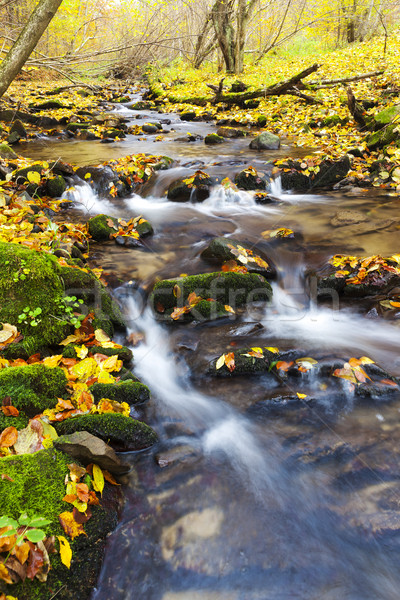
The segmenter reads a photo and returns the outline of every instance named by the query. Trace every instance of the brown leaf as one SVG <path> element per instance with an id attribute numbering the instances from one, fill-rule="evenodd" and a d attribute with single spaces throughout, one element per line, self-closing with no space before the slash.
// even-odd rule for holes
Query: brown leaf
<path id="1" fill-rule="evenodd" d="M 76 522 L 81 525 L 85 524 L 92 516 L 92 513 L 90 508 L 89 508 L 84 512 L 79 512 L 75 506 L 73 509 L 73 515 Z"/>
<path id="2" fill-rule="evenodd" d="M 27 574 L 27 565 L 21 562 L 16 558 L 11 556 L 6 560 L 6 565 L 9 571 L 11 576 L 16 583 L 20 580 L 25 581 Z M 28 547 L 28 555 L 29 553 L 29 546 L 27 543 Z M 26 561 L 26 557 L 25 559 L 24 563 Z"/>
<path id="3" fill-rule="evenodd" d="M 15 482 L 14 481 L 9 475 L 5 474 L 1 474 L 1 479 L 3 480 L 7 480 L 11 482 Z"/>
<path id="4" fill-rule="evenodd" d="M 76 487 L 76 493 L 80 501 L 87 503 L 89 499 L 89 489 L 86 483 L 78 483 Z"/>
<path id="5" fill-rule="evenodd" d="M 30 548 L 30 552 L 27 571 L 26 575 L 29 579 L 33 580 L 36 575 L 38 574 L 44 563 L 43 552 L 36 547 L 32 542 L 28 542 Z"/>
<path id="6" fill-rule="evenodd" d="M 120 485 L 108 471 L 103 469 L 103 474 L 106 481 L 113 485 L 118 486 Z"/>
<path id="7" fill-rule="evenodd" d="M 14 445 L 18 438 L 18 432 L 16 428 L 12 426 L 10 426 L 3 430 L 3 431 L 0 436 L 0 447 L 10 447 Z"/>

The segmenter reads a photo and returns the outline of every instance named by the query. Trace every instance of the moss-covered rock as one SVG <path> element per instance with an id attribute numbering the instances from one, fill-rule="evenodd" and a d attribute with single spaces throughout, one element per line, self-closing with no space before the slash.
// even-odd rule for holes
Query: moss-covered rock
<path id="1" fill-rule="evenodd" d="M 21 414 L 17 417 L 10 416 L 6 416 L 0 411 L 0 432 L 6 428 L 12 426 L 19 430 L 24 428 L 28 425 L 29 419 L 26 415 Z"/>
<path id="2" fill-rule="evenodd" d="M 266 349 L 262 349 L 263 357 L 252 356 L 248 354 L 252 352 L 254 353 L 251 348 L 242 348 L 232 353 L 234 358 L 234 368 L 231 372 L 224 363 L 220 368 L 217 368 L 219 357 L 215 359 L 209 364 L 208 373 L 213 376 L 225 377 L 229 376 L 246 375 L 254 375 L 268 372 L 270 369 L 279 358 L 279 353 L 274 353 Z"/>
<path id="3" fill-rule="evenodd" d="M 233 272 L 216 272 L 199 275 L 186 276 L 182 278 L 165 280 L 156 283 L 150 297 L 151 306 L 159 313 L 167 309 L 184 306 L 188 297 L 192 292 L 204 299 L 212 299 L 224 305 L 230 305 L 233 309 L 248 302 L 271 299 L 273 289 L 263 276 L 253 273 L 244 274 Z"/>
<path id="4" fill-rule="evenodd" d="M 99 214 L 89 219 L 88 224 L 88 228 L 89 234 L 93 240 L 100 242 L 110 240 L 111 235 L 115 234 L 118 229 L 118 219 L 104 214 Z M 111 222 L 113 226 L 110 225 Z"/>
<path id="5" fill-rule="evenodd" d="M 3 398 L 7 396 L 11 397 L 11 403 L 19 410 L 32 417 L 40 413 L 45 409 L 54 407 L 57 402 L 57 397 L 65 396 L 66 390 L 67 380 L 63 370 L 58 367 L 50 368 L 40 364 L 35 364 L 19 367 L 12 367 L 0 370 L 0 397 Z"/>
<path id="6" fill-rule="evenodd" d="M 10 146 L 6 143 L 0 143 L 0 158 L 2 158 L 12 160 L 18 158 L 18 156 Z"/>
<path id="7" fill-rule="evenodd" d="M 23 345 L 29 354 L 44 346 L 55 344 L 64 339 L 72 327 L 64 324 L 61 318 L 65 307 L 64 300 L 64 290 L 60 275 L 60 268 L 55 258 L 42 252 L 37 252 L 12 243 L 0 243 L 0 321 L 15 324 L 24 336 Z M 41 312 L 36 319 L 18 317 L 23 314 L 26 307 L 35 310 L 40 308 Z"/>
<path id="8" fill-rule="evenodd" d="M 112 335 L 113 331 L 106 323 L 107 321 L 118 327 L 124 328 L 125 324 L 124 319 L 118 304 L 111 296 L 103 285 L 92 273 L 83 271 L 72 267 L 60 267 L 60 275 L 63 281 L 66 295 L 76 297 L 83 300 L 87 307 L 89 312 L 93 312 L 97 321 L 93 323 L 94 328 L 103 328 L 108 335 Z"/>
<path id="9" fill-rule="evenodd" d="M 280 138 L 276 135 L 270 132 L 263 132 L 257 136 L 251 141 L 249 146 L 251 149 L 262 150 L 275 150 L 280 148 Z"/>
<path id="10" fill-rule="evenodd" d="M 67 187 L 67 184 L 64 178 L 60 175 L 55 175 L 57 176 L 47 179 L 46 184 L 46 194 L 51 197 L 58 198 L 62 196 Z"/>
<path id="11" fill-rule="evenodd" d="M 104 214 L 100 214 L 89 219 L 88 224 L 88 230 L 90 235 L 95 241 L 100 242 L 110 240 L 112 235 L 116 234 L 120 228 L 118 219 Z M 145 219 L 141 218 L 136 225 L 135 228 L 140 237 L 144 237 L 153 233 L 153 229 L 150 223 Z"/>
<path id="12" fill-rule="evenodd" d="M 206 136 L 204 140 L 204 141 L 206 145 L 215 145 L 219 144 L 224 143 L 225 139 L 221 136 L 220 136 L 216 133 L 212 133 L 207 135 Z"/>
<path id="13" fill-rule="evenodd" d="M 387 125 L 391 123 L 400 113 L 400 105 L 396 105 L 387 108 L 374 115 L 374 121 L 375 129 L 382 128 Z"/>
<path id="14" fill-rule="evenodd" d="M 216 183 L 215 179 L 200 171 L 197 171 L 193 176 L 177 180 L 171 183 L 168 189 L 167 198 L 172 201 L 179 202 L 193 201 L 194 202 L 201 202 L 205 200 L 209 197 L 212 186 Z"/>
<path id="15" fill-rule="evenodd" d="M 131 405 L 140 404 L 146 402 L 150 397 L 150 391 L 148 387 L 140 382 L 132 381 L 125 381 L 115 384 L 106 384 L 96 383 L 90 387 L 90 390 L 93 395 L 96 402 L 98 402 L 103 398 L 107 398 L 121 403 L 125 402 Z"/>
<path id="16" fill-rule="evenodd" d="M 100 438 L 117 450 L 126 451 L 134 451 L 144 449 L 154 445 L 158 438 L 154 430 L 144 423 L 118 413 L 100 414 L 84 415 L 70 418 L 54 426 L 59 434 L 69 434 L 78 431 L 86 431 Z"/>
<path id="17" fill-rule="evenodd" d="M 85 525 L 86 536 L 80 536 L 71 541 L 72 555 L 72 566 L 69 571 L 61 562 L 59 554 L 50 554 L 51 567 L 46 583 L 28 579 L 13 586 L 7 586 L 7 593 L 24 600 L 49 600 L 55 593 L 60 600 L 87 600 L 91 595 L 99 574 L 106 537 L 115 527 L 117 523 L 119 503 L 119 489 L 106 484 L 102 497 L 101 506 L 91 506 L 92 517 Z M 44 529 L 47 535 L 66 536 L 58 520 L 58 514 L 70 510 L 70 506 L 62 500 L 65 494 L 65 479 L 69 471 L 68 464 L 72 462 L 71 457 L 53 448 L 30 454 L 4 457 L 0 459 L 1 472 L 12 480 L 4 478 L 0 479 L 0 514 L 15 518 L 26 511 L 29 516 L 39 515 L 52 521 Z"/>
<path id="18" fill-rule="evenodd" d="M 367 147 L 371 150 L 375 150 L 379 148 L 382 148 L 388 145 L 392 142 L 399 138 L 399 134 L 397 130 L 397 124 L 388 124 L 382 129 L 376 131 L 367 137 L 366 141 Z"/>
<path id="19" fill-rule="evenodd" d="M 256 170 L 252 167 L 249 167 L 236 174 L 234 180 L 236 185 L 241 189 L 250 191 L 251 190 L 265 190 L 267 186 L 266 181 L 263 177 L 259 176 Z"/>
<path id="20" fill-rule="evenodd" d="M 133 357 L 133 353 L 128 347 L 124 346 L 120 348 L 103 348 L 103 347 L 94 345 L 89 347 L 89 354 L 93 355 L 97 353 L 103 354 L 107 356 L 112 356 L 117 355 L 119 359 L 128 364 L 132 361 Z M 76 347 L 72 344 L 68 344 L 65 348 L 63 352 L 63 357 L 68 358 L 77 358 L 78 356 L 76 351 Z"/>
<path id="21" fill-rule="evenodd" d="M 272 277 L 276 275 L 275 268 L 269 264 L 269 260 L 265 257 L 261 258 L 256 252 L 245 247 L 240 243 L 230 238 L 224 237 L 218 237 L 213 239 L 207 247 L 201 252 L 201 258 L 211 263 L 217 263 L 221 264 L 227 261 L 236 260 L 238 264 L 242 264 L 247 268 L 249 272 L 257 272 L 262 274 L 267 277 Z"/>

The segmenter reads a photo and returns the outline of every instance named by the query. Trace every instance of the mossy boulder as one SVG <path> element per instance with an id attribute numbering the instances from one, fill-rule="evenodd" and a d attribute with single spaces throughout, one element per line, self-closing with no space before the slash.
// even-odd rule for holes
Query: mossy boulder
<path id="1" fill-rule="evenodd" d="M 224 143 L 225 140 L 224 137 L 220 136 L 216 133 L 212 133 L 207 135 L 206 136 L 204 140 L 204 141 L 206 145 L 215 145 L 219 144 Z"/>
<path id="2" fill-rule="evenodd" d="M 244 246 L 239 242 L 230 238 L 222 237 L 218 237 L 213 239 L 207 247 L 201 252 L 201 258 L 208 262 L 221 264 L 227 261 L 236 260 L 238 264 L 242 264 L 247 268 L 249 272 L 253 272 L 260 273 L 267 277 L 272 277 L 276 275 L 275 268 L 269 264 L 269 260 L 265 257 L 261 258 L 255 251 Z"/>
<path id="3" fill-rule="evenodd" d="M 18 158 L 18 156 L 10 146 L 6 143 L 0 143 L 0 158 L 11 160 Z"/>
<path id="4" fill-rule="evenodd" d="M 267 186 L 266 181 L 264 177 L 259 175 L 256 170 L 252 167 L 248 167 L 235 175 L 234 181 L 238 188 L 248 191 L 257 190 L 265 190 Z"/>
<path id="5" fill-rule="evenodd" d="M 5 416 L 1 411 L 0 416 L 0 432 L 6 428 L 12 426 L 19 430 L 24 428 L 28 425 L 29 419 L 26 415 L 21 414 L 17 417 L 9 416 Z"/>
<path id="6" fill-rule="evenodd" d="M 133 355 L 132 351 L 128 347 L 124 346 L 120 348 L 104 348 L 100 346 L 95 345 L 89 347 L 89 354 L 93 355 L 97 353 L 103 354 L 107 356 L 112 356 L 117 355 L 119 359 L 128 364 L 132 361 Z M 65 348 L 63 352 L 63 357 L 68 358 L 77 358 L 76 347 L 72 344 L 68 344 Z"/>
<path id="7" fill-rule="evenodd" d="M 224 138 L 237 138 L 246 137 L 247 133 L 246 131 L 232 127 L 229 127 L 223 126 L 218 128 L 217 133 L 220 136 Z"/>
<path id="8" fill-rule="evenodd" d="M 162 129 L 162 127 L 160 123 L 146 123 L 142 125 L 142 128 L 143 132 L 150 134 L 154 134 L 159 132 L 160 129 Z"/>
<path id="9" fill-rule="evenodd" d="M 351 162 L 349 156 L 345 155 L 336 161 L 327 159 L 320 163 L 318 172 L 314 172 L 310 175 L 306 175 L 302 171 L 301 163 L 298 161 L 288 160 L 281 173 L 281 182 L 283 190 L 308 191 L 322 187 L 327 188 L 333 188 L 333 186 L 346 177 L 351 167 Z"/>
<path id="10" fill-rule="evenodd" d="M 103 214 L 99 214 L 89 219 L 88 224 L 88 230 L 90 235 L 95 241 L 100 242 L 110 240 L 111 236 L 117 232 L 120 227 L 117 218 Z M 150 223 L 145 219 L 140 219 L 135 228 L 141 238 L 153 233 L 153 229 Z"/>
<path id="11" fill-rule="evenodd" d="M 106 241 L 110 239 L 111 235 L 115 234 L 118 229 L 118 219 L 104 214 L 99 214 L 89 219 L 88 224 L 88 228 L 89 234 L 92 238 L 94 240 L 98 242 Z M 113 226 L 110 225 L 111 222 Z"/>
<path id="12" fill-rule="evenodd" d="M 142 101 L 144 100 L 131 104 L 131 105 L 126 108 L 128 108 L 132 110 L 139 110 L 137 111 L 145 110 L 149 110 L 154 107 L 154 103 L 150 101 Z"/>
<path id="13" fill-rule="evenodd" d="M 64 178 L 60 175 L 56 175 L 55 177 L 52 177 L 46 180 L 46 195 L 47 195 L 53 198 L 58 198 L 62 196 L 67 187 L 67 184 Z"/>
<path id="14" fill-rule="evenodd" d="M 84 301 L 88 312 L 94 312 L 95 318 L 94 327 L 104 329 L 108 335 L 112 335 L 113 331 L 113 325 L 120 328 L 125 328 L 125 322 L 118 304 L 108 292 L 104 285 L 91 273 L 72 267 L 60 267 L 60 276 L 63 282 L 66 296 L 74 296 Z"/>
<path id="15" fill-rule="evenodd" d="M 180 114 L 180 117 L 182 119 L 180 120 L 190 122 L 188 121 L 193 121 L 196 119 L 196 115 L 197 116 L 195 111 L 185 111 Z"/>
<path id="16" fill-rule="evenodd" d="M 42 412 L 46 409 L 54 407 L 57 402 L 57 397 L 65 396 L 66 390 L 67 380 L 63 370 L 58 367 L 50 368 L 40 364 L 35 364 L 19 367 L 12 367 L 0 370 L 0 398 L 10 397 L 12 405 L 26 415 L 32 417 Z"/>
<path id="17" fill-rule="evenodd" d="M 388 124 L 383 128 L 373 133 L 367 137 L 366 142 L 367 146 L 369 150 L 375 150 L 379 148 L 383 148 L 399 138 L 398 125 L 396 124 Z"/>
<path id="18" fill-rule="evenodd" d="M 96 402 L 98 402 L 103 398 L 105 398 L 119 402 L 125 402 L 131 405 L 140 404 L 146 402 L 150 397 L 150 391 L 148 387 L 142 383 L 130 380 L 131 381 L 124 381 L 114 384 L 106 384 L 96 383 L 91 386 L 90 390 L 93 395 Z"/>
<path id="19" fill-rule="evenodd" d="M 61 435 L 73 433 L 77 431 L 86 431 L 100 438 L 117 450 L 122 451 L 135 451 L 144 449 L 150 447 L 156 443 L 158 439 L 157 435 L 153 429 L 144 423 L 118 413 L 83 415 L 67 419 L 64 421 L 55 425 L 57 432 Z"/>
<path id="20" fill-rule="evenodd" d="M 65 308 L 64 299 L 64 289 L 60 274 L 60 268 L 55 257 L 41 252 L 34 251 L 12 243 L 0 243 L 0 321 L 15 324 L 24 337 L 22 344 L 28 353 L 32 353 L 42 347 L 55 344 L 64 339 L 72 327 L 64 324 L 62 318 Z M 40 313 L 36 319 L 24 318 L 20 323 L 18 318 L 27 307 L 34 310 L 40 309 Z"/>
<path id="21" fill-rule="evenodd" d="M 251 141 L 249 146 L 251 149 L 262 150 L 275 150 L 280 148 L 280 138 L 276 135 L 270 132 L 263 132 L 257 136 Z"/>
<path id="22" fill-rule="evenodd" d="M 213 302 L 206 302 L 210 299 L 223 306 L 228 305 L 234 309 L 248 302 L 262 300 L 269 300 L 272 295 L 272 288 L 263 276 L 253 273 L 244 274 L 233 272 L 216 272 L 189 276 L 176 279 L 163 280 L 155 284 L 149 300 L 151 305 L 157 313 L 167 312 L 176 307 L 182 307 L 186 304 L 189 294 L 194 293 L 203 299 L 210 308 L 206 309 L 210 312 L 218 310 L 218 306 L 213 309 Z M 193 308 L 201 311 L 203 307 L 199 304 Z"/>
<path id="23" fill-rule="evenodd" d="M 167 196 L 168 200 L 176 202 L 185 202 L 190 201 L 197 202 L 201 202 L 207 199 L 210 195 L 211 187 L 216 184 L 216 180 L 205 173 L 197 171 L 193 176 L 177 180 L 171 183 L 168 189 Z"/>
<path id="24" fill-rule="evenodd" d="M 255 352 L 250 348 L 242 348 L 233 352 L 234 362 L 234 368 L 231 372 L 224 363 L 220 368 L 217 368 L 219 357 L 211 361 L 208 368 L 208 374 L 214 376 L 223 377 L 243 375 L 253 375 L 267 373 L 279 358 L 279 353 L 274 353 L 264 348 L 262 351 L 263 357 L 253 356 L 248 353 Z"/>
<path id="25" fill-rule="evenodd" d="M 120 500 L 120 494 L 117 488 L 106 483 L 100 505 L 91 507 L 92 517 L 85 525 L 86 535 L 79 536 L 70 542 L 72 550 L 72 567 L 69 571 L 61 562 L 59 554 L 50 554 L 51 567 L 46 583 L 28 579 L 7 588 L 6 592 L 22 600 L 47 600 L 56 593 L 61 600 L 88 600 L 98 579 L 107 535 L 114 529 L 117 523 Z M 1 473 L 10 477 L 0 479 L 0 514 L 15 518 L 26 512 L 29 516 L 39 515 L 52 521 L 44 528 L 46 535 L 66 536 L 60 524 L 58 517 L 62 512 L 70 510 L 70 506 L 63 501 L 65 493 L 65 480 L 69 470 L 68 466 L 72 461 L 70 456 L 53 448 L 34 453 L 0 458 Z"/>
<path id="26" fill-rule="evenodd" d="M 375 129 L 379 129 L 391 123 L 400 113 L 400 105 L 397 105 L 386 108 L 380 112 L 374 115 L 374 123 Z"/>

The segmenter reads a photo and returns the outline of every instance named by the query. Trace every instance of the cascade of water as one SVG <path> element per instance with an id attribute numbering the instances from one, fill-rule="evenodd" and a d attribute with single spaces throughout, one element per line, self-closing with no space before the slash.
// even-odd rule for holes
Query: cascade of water
<path id="1" fill-rule="evenodd" d="M 74 205 L 81 211 L 91 214 L 96 214 L 105 213 L 113 215 L 116 214 L 116 210 L 112 203 L 106 199 L 100 197 L 92 188 L 89 184 L 83 182 L 79 185 L 77 185 L 65 191 L 60 200 L 67 200 L 72 201 Z"/>

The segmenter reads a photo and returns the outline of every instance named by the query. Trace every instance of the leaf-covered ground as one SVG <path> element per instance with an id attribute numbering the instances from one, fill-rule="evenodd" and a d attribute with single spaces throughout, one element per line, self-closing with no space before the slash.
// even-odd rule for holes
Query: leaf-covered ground
<path id="1" fill-rule="evenodd" d="M 269 54 L 257 68 L 248 63 L 239 79 L 249 86 L 249 91 L 268 86 L 287 79 L 316 62 L 321 67 L 306 79 L 305 83 L 350 77 L 383 69 L 385 74 L 355 82 L 340 84 L 328 89 L 304 90 L 321 102 L 321 105 L 312 105 L 290 95 L 272 96 L 262 99 L 256 109 L 227 108 L 222 105 L 190 106 L 199 115 L 208 112 L 218 119 L 227 119 L 241 125 L 257 125 L 262 118 L 263 129 L 290 139 L 294 146 L 310 148 L 310 154 L 323 157 L 338 158 L 350 150 L 358 147 L 363 156 L 355 157 L 350 175 L 362 180 L 366 171 L 375 160 L 387 156 L 396 163 L 400 160 L 400 148 L 393 143 L 384 151 L 367 152 L 365 140 L 367 131 L 361 129 L 350 115 L 347 104 L 346 86 L 350 85 L 357 100 L 370 101 L 371 107 L 365 110 L 366 117 L 371 116 L 385 108 L 399 104 L 400 98 L 400 65 L 398 59 L 400 48 L 400 34 L 389 37 L 386 54 L 384 56 L 384 39 L 379 37 L 324 54 L 319 53 L 299 57 Z M 206 84 L 217 85 L 224 74 L 217 72 L 215 64 L 206 64 L 199 70 L 192 69 L 183 62 L 178 62 L 154 75 L 163 91 L 162 98 L 165 111 L 188 111 L 190 105 L 184 102 L 186 98 L 203 96 L 212 100 L 213 93 Z M 238 78 L 232 75 L 225 78 L 224 85 L 227 90 Z M 374 185 L 388 185 L 384 178 L 377 178 Z M 389 182 L 389 187 L 399 188 L 399 182 L 395 179 Z M 182 102 L 170 102 L 171 97 Z"/>

